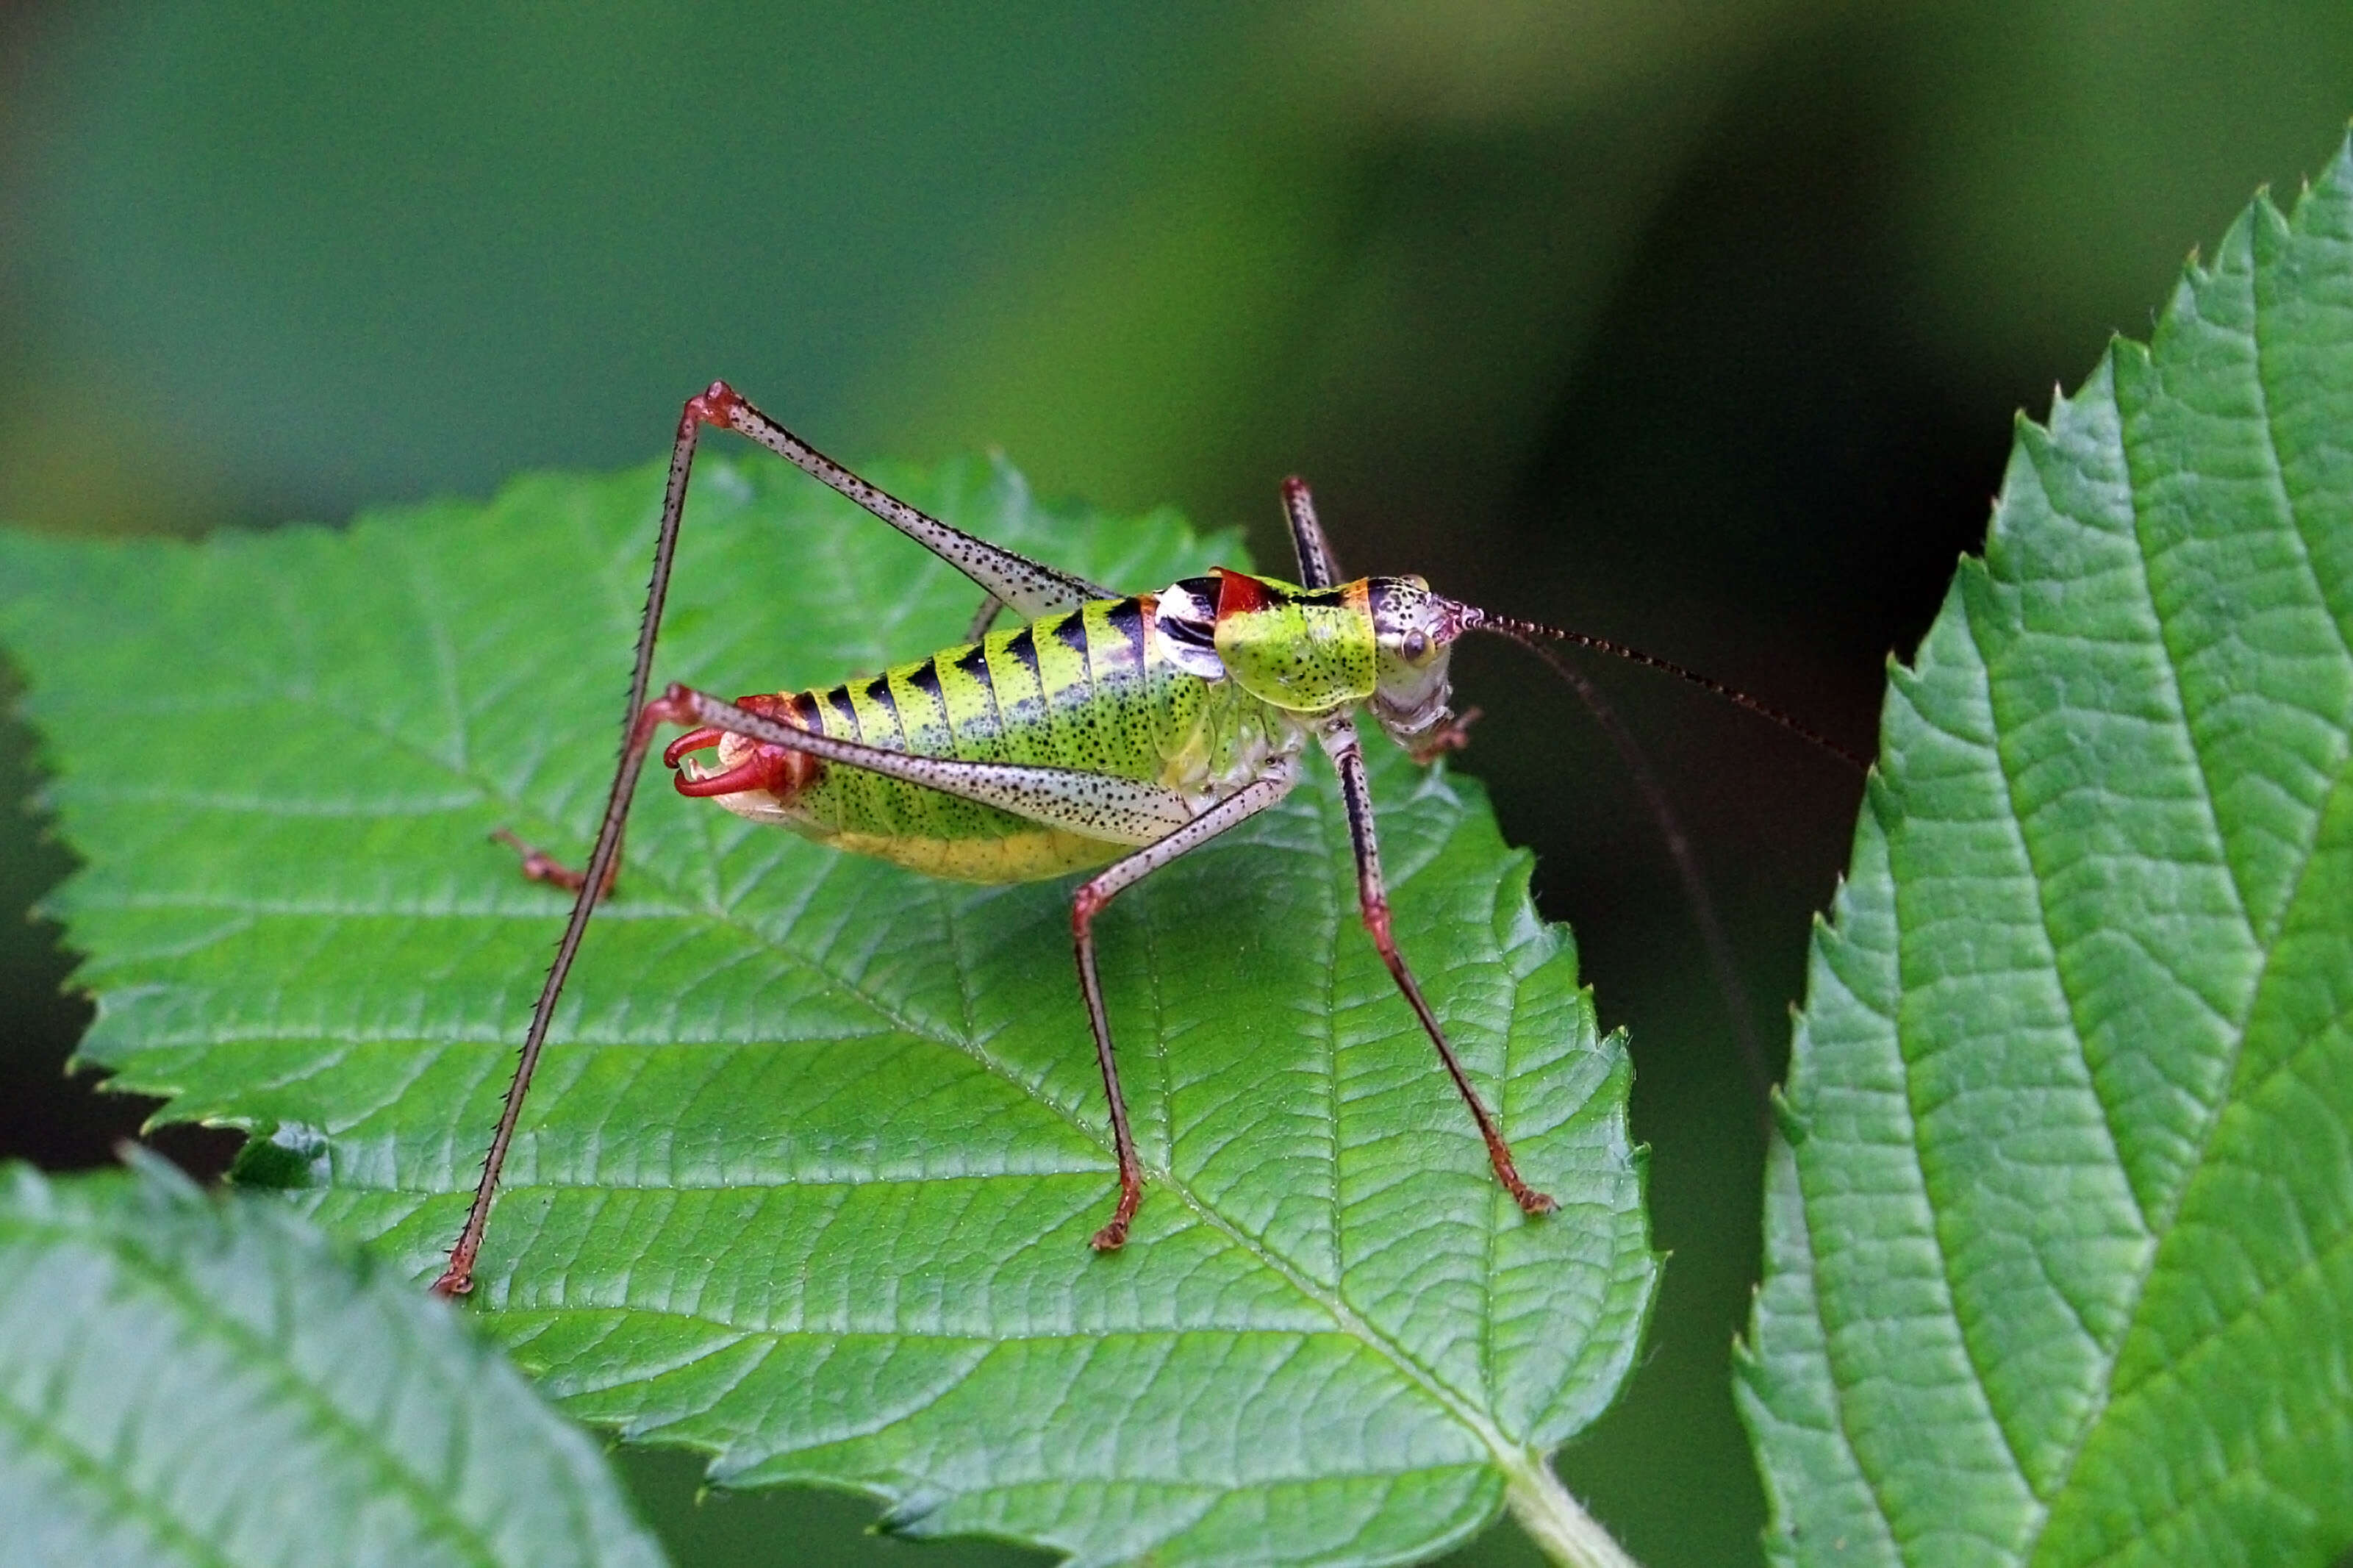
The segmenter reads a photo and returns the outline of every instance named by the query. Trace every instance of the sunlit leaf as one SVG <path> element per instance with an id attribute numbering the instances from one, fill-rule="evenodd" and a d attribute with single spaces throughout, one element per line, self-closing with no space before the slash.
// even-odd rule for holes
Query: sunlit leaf
<path id="1" fill-rule="evenodd" d="M 1344 816 L 1324 772 L 1287 807 L 1164 872 L 1113 906 L 1101 923 L 1109 1003 L 1151 1183 L 1133 1241 L 1113 1258 L 1087 1247 L 1113 1192 L 1103 1098 L 1072 973 L 1065 888 L 955 886 L 836 854 L 651 785 L 639 799 L 622 889 L 594 925 L 516 1145 L 472 1301 L 483 1322 L 575 1415 L 710 1453 L 723 1483 L 815 1480 L 877 1493 L 899 1530 L 990 1533 L 1062 1548 L 1084 1562 L 1380 1562 L 1427 1554 L 1481 1528 L 1504 1503 L 1546 1508 L 1546 1454 L 1606 1406 L 1630 1367 L 1654 1279 L 1624 1119 L 1624 1051 L 1597 1036 L 1565 931 L 1540 923 L 1475 785 L 1415 769 L 1377 740 L 1376 789 L 1401 942 L 1558 1215 L 1530 1222 L 1494 1187 L 1477 1136 L 1358 924 Z M 22 658 L 64 831 L 88 865 L 56 899 L 100 1011 L 83 1054 L 188 1117 L 256 1129 L 240 1174 L 292 1187 L 339 1233 L 370 1238 L 421 1283 L 452 1238 L 567 899 L 521 880 L 494 826 L 575 856 L 585 848 L 610 764 L 660 480 L 645 469 L 610 479 L 526 479 L 496 499 L 199 546 L 0 544 L 0 627 Z M 766 458 L 699 473 L 660 673 L 740 692 L 839 679 L 955 641 L 976 602 L 970 584 L 802 477 Z M 892 478 L 965 525 L 1105 582 L 1149 590 L 1217 556 L 1166 516 L 1128 522 L 1036 507 L 1009 474 L 965 467 Z"/>
<path id="2" fill-rule="evenodd" d="M 1833 924 L 1819 931 L 1767 1218 L 1769 1265 L 1743 1396 L 1776 1502 L 1775 1551 L 1789 1562 L 2323 1564 L 2353 1542 L 2353 161 L 2344 154 L 2289 219 L 2260 200 L 2179 290 L 2147 349 L 2125 342 L 2045 427 L 2022 424 L 1984 560 L 1966 563 L 1936 624 L 1890 693 L 1883 752 Z"/>

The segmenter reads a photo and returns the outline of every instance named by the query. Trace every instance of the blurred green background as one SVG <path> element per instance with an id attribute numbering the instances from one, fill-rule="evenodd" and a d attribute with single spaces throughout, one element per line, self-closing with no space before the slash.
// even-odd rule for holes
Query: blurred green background
<path id="1" fill-rule="evenodd" d="M 1001 445 L 1044 491 L 1247 525 L 1261 563 L 1282 562 L 1276 482 L 1306 474 L 1350 570 L 1417 570 L 1456 596 L 1609 636 L 1710 671 L 1862 748 L 1873 732 L 1883 658 L 1916 639 L 1999 485 L 2012 416 L 2086 374 L 2112 331 L 2145 335 L 2181 260 L 2266 180 L 2286 195 L 2333 151 L 2353 106 L 2353 6 L 2199 0 L 1496 4 L 770 5 L 438 4 L 337 8 L 248 2 L 164 6 L 21 3 L 0 9 L 0 520 L 76 533 L 265 525 L 448 492 L 480 496 L 519 468 L 624 465 L 662 449 L 682 396 L 719 375 L 832 451 L 918 458 Z M 1763 1505 L 1727 1391 L 1727 1352 L 1757 1268 L 1761 1083 L 1778 1073 L 1808 929 L 1841 865 L 1859 786 L 1838 764 L 1727 707 L 1632 668 L 1594 668 L 1688 826 L 1729 945 L 1716 964 L 1627 769 L 1570 696 L 1513 648 L 1466 647 L 1458 685 L 1489 713 L 1461 766 L 1489 780 L 1508 835 L 1536 848 L 1543 904 L 1575 925 L 1605 1022 L 1631 1029 L 1658 1244 L 1672 1250 L 1650 1352 L 1621 1405 L 1560 1458 L 1567 1480 L 1652 1568 L 1755 1561 Z M 103 1162 L 148 1109 L 61 1076 L 83 1017 L 52 925 L 0 920 L 0 1149 L 59 1169 Z M 682 1563 L 1031 1562 L 990 1545 L 916 1547 L 862 1534 L 870 1504 L 802 1493 L 697 1500 L 691 1462 L 632 1457 L 629 1474 Z M 0 906 L 25 907 L 71 867 L 37 816 L 0 810 Z M 0 796 L 38 789 L 28 734 L 0 726 Z M 198 1170 L 218 1169 L 231 1139 L 185 1129 L 154 1141 Z M 1507 1529 L 1456 1561 L 1534 1562 Z M 126 691 L 125 768 L 147 715 Z"/>

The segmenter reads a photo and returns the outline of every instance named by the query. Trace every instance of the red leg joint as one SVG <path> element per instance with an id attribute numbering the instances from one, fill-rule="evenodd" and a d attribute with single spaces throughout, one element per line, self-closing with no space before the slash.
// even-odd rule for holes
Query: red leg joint
<path id="1" fill-rule="evenodd" d="M 744 400 L 723 381 L 714 381 L 704 392 L 689 400 L 684 410 L 691 418 L 701 423 L 722 427 L 732 427 L 733 413 L 747 406 Z"/>

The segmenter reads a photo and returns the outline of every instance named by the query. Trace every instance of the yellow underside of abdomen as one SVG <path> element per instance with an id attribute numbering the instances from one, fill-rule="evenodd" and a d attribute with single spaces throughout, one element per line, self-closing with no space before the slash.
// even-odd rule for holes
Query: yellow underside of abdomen
<path id="1" fill-rule="evenodd" d="M 807 836 L 836 849 L 883 859 L 929 876 L 990 884 L 1041 879 L 1109 862 L 1134 847 L 1087 837 L 1065 830 L 1042 827 L 1003 836 L 944 838 L 836 832 L 804 826 Z"/>

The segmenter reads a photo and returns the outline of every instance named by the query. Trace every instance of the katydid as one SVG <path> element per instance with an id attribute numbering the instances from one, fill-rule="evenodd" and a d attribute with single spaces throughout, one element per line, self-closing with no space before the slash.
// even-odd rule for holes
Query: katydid
<path id="1" fill-rule="evenodd" d="M 1119 891 L 1282 800 L 1297 784 L 1311 740 L 1335 766 L 1351 833 L 1362 921 L 1482 1138 L 1495 1179 L 1528 1216 L 1552 1213 L 1556 1201 L 1523 1178 L 1497 1121 L 1461 1064 L 1393 939 L 1356 713 L 1361 710 L 1420 763 L 1462 744 L 1464 721 L 1450 709 L 1449 646 L 1467 631 L 1486 630 L 1528 645 L 1544 637 L 1617 653 L 1694 681 L 1828 746 L 1786 716 L 1662 659 L 1446 599 L 1412 576 L 1341 580 L 1306 486 L 1294 478 L 1282 489 L 1299 579 L 1292 584 L 1226 568 L 1129 596 L 982 541 L 902 502 L 817 451 L 719 382 L 684 405 L 671 457 L 618 763 L 586 867 L 575 872 L 510 836 L 527 876 L 574 889 L 575 904 L 533 1016 L 467 1220 L 434 1289 L 447 1296 L 468 1291 L 499 1178 L 559 997 L 594 908 L 617 878 L 625 821 L 644 760 L 661 725 L 688 728 L 662 752 L 680 794 L 934 876 L 991 883 L 1039 879 L 1099 867 L 1073 893 L 1071 922 L 1081 992 L 1103 1081 L 1117 1166 L 1115 1205 L 1092 1246 L 1109 1252 L 1124 1245 L 1144 1186 L 1097 972 L 1092 921 Z M 967 643 L 828 689 L 744 697 L 732 703 L 677 683 L 648 700 L 652 659 L 697 443 L 703 426 L 733 430 L 761 444 L 916 541 L 973 580 L 985 595 Z M 1016 629 L 988 630 L 1000 608 L 1024 619 Z"/>

